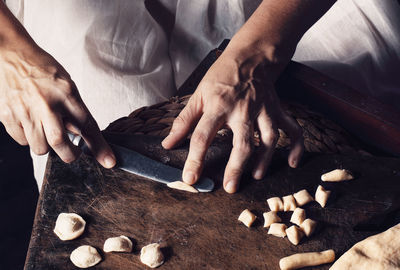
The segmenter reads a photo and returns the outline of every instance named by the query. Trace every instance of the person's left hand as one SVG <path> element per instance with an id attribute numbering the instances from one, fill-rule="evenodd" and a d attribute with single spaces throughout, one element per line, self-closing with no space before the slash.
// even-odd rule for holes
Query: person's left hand
<path id="1" fill-rule="evenodd" d="M 191 137 L 189 153 L 183 171 L 183 181 L 189 184 L 194 184 L 200 177 L 206 152 L 218 130 L 225 125 L 233 131 L 233 146 L 228 163 L 225 169 L 223 185 L 225 190 L 230 193 L 234 193 L 238 188 L 241 176 L 249 159 L 253 152 L 253 141 L 254 131 L 258 130 L 260 134 L 260 143 L 255 152 L 255 162 L 252 169 L 254 179 L 263 179 L 275 148 L 279 136 L 278 128 L 284 130 L 291 139 L 291 150 L 287 161 L 292 168 L 297 166 L 303 151 L 303 140 L 301 126 L 283 111 L 273 85 L 283 66 L 269 61 L 260 53 L 245 53 L 229 49 L 229 45 L 225 51 L 210 68 L 189 100 L 188 103 L 175 120 L 170 133 L 162 142 L 163 148 L 170 149 L 186 138 L 189 132 L 194 129 Z"/>

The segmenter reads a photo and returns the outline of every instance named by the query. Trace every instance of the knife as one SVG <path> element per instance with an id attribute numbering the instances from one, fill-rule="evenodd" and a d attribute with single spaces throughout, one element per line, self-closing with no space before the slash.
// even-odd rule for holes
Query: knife
<path id="1" fill-rule="evenodd" d="M 128 172 L 153 180 L 160 183 L 167 184 L 176 181 L 181 181 L 182 177 L 182 170 L 169 166 L 140 154 L 137 152 L 119 145 L 113 143 L 109 143 L 116 157 L 117 161 L 116 167 Z M 192 186 L 200 192 L 211 192 L 214 187 L 214 181 L 206 177 L 202 177 Z M 90 150 L 84 140 L 80 136 L 68 133 L 68 135 L 73 144 L 81 148 L 84 153 L 89 154 Z"/>

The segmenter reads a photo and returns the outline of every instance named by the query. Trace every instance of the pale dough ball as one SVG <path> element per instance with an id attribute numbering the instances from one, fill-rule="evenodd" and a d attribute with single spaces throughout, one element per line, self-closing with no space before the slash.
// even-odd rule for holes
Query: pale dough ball
<path id="1" fill-rule="evenodd" d="M 271 211 L 283 211 L 283 203 L 281 199 L 282 198 L 276 197 L 272 197 L 267 200 L 268 205 Z"/>
<path id="2" fill-rule="evenodd" d="M 270 225 L 274 223 L 278 223 L 281 222 L 281 218 L 277 215 L 277 212 L 273 211 L 269 211 L 271 212 L 267 212 L 263 213 L 264 221 L 264 228 L 270 227 Z"/>
<path id="3" fill-rule="evenodd" d="M 247 209 L 246 209 L 239 215 L 238 220 L 240 221 L 245 225 L 248 227 L 250 227 L 254 221 L 255 221 L 256 217 L 252 212 Z"/>
<path id="4" fill-rule="evenodd" d="M 268 234 L 275 235 L 273 236 L 284 238 L 286 236 L 286 232 L 287 226 L 285 224 L 279 223 L 273 223 L 272 225 L 271 223 L 269 230 L 268 229 Z"/>
<path id="5" fill-rule="evenodd" d="M 180 190 L 194 193 L 198 193 L 199 191 L 197 189 L 190 185 L 185 183 L 182 181 L 174 181 L 176 182 L 171 182 L 166 185 L 171 188 Z"/>
<path id="6" fill-rule="evenodd" d="M 300 208 L 296 208 L 293 213 L 291 217 L 290 222 L 300 226 L 306 218 L 306 213 L 304 209 Z"/>
<path id="7" fill-rule="evenodd" d="M 283 199 L 283 209 L 285 212 L 290 211 L 294 211 L 294 210 L 297 206 L 295 199 L 293 195 L 287 195 L 289 196 L 285 196 L 281 199 Z"/>
<path id="8" fill-rule="evenodd" d="M 317 222 L 313 220 L 308 218 L 309 219 L 304 220 L 300 225 L 300 227 L 303 231 L 308 238 L 315 230 L 317 226 Z"/>
<path id="9" fill-rule="evenodd" d="M 309 266 L 315 266 L 319 265 L 333 262 L 335 259 L 335 254 L 333 250 L 325 250 L 327 251 L 317 252 L 299 253 L 286 257 L 282 258 L 279 263 L 281 270 L 293 270 L 303 268 Z M 340 268 L 341 270 L 345 270 L 345 268 Z"/>
<path id="10" fill-rule="evenodd" d="M 101 261 L 101 257 L 95 248 L 91 246 L 87 245 L 84 245 L 77 248 L 71 253 L 70 258 L 70 259 L 74 265 L 80 268 L 88 268 L 93 266 L 97 264 Z"/>
<path id="11" fill-rule="evenodd" d="M 131 252 L 133 247 L 132 241 L 127 237 L 123 235 L 121 235 L 121 236 L 109 238 L 105 241 L 103 249 L 106 252 Z"/>
<path id="12" fill-rule="evenodd" d="M 141 249 L 140 259 L 142 263 L 152 268 L 156 268 L 164 263 L 164 257 L 160 249 L 160 245 L 157 243 L 153 243 L 146 246 Z"/>
<path id="13" fill-rule="evenodd" d="M 320 184 L 317 188 L 315 195 L 315 201 L 319 203 L 323 209 L 325 207 L 329 197 L 331 193 L 331 191 L 327 190 L 323 187 Z"/>
<path id="14" fill-rule="evenodd" d="M 303 189 L 293 194 L 294 197 L 298 206 L 302 206 L 314 200 L 312 196 L 310 195 L 306 189 Z"/>
<path id="15" fill-rule="evenodd" d="M 354 178 L 351 172 L 347 170 L 343 169 L 336 169 L 334 170 L 324 174 L 321 176 L 321 180 L 327 182 L 337 182 L 350 180 L 354 179 Z"/>
<path id="16" fill-rule="evenodd" d="M 67 240 L 71 240 L 76 238 L 80 236 L 84 231 L 86 223 L 84 219 L 80 216 L 74 213 L 60 213 L 56 221 L 54 232 L 60 239 L 64 241 Z"/>
<path id="17" fill-rule="evenodd" d="M 286 228 L 286 232 L 288 239 L 292 244 L 297 245 L 298 245 L 302 238 L 303 238 L 304 234 L 304 233 L 300 228 L 295 225 L 293 225 L 287 229 Z"/>

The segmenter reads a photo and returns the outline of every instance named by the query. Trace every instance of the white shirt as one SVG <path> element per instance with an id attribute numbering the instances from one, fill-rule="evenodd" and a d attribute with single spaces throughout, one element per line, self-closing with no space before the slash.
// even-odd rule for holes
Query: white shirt
<path id="1" fill-rule="evenodd" d="M 75 82 L 85 103 L 102 129 L 112 121 L 128 114 L 137 108 L 159 102 L 175 94 L 175 89 L 181 85 L 209 51 L 218 46 L 223 39 L 232 37 L 257 7 L 259 1 L 243 0 L 159 0 L 166 9 L 175 16 L 175 24 L 169 41 L 161 28 L 148 12 L 142 0 L 7 0 L 8 6 L 23 24 L 35 41 L 65 67 Z M 303 37 L 298 46 L 293 59 L 307 64 L 370 95 L 400 108 L 400 76 L 396 75 L 400 69 L 400 4 L 395 0 L 339 0 Z M 45 157 L 40 160 L 34 156 L 35 176 L 41 181 L 44 170 Z"/>

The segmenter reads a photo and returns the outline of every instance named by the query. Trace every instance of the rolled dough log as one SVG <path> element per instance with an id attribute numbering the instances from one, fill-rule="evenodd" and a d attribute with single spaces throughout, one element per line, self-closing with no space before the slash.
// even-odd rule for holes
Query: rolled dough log
<path id="1" fill-rule="evenodd" d="M 300 208 L 296 208 L 293 213 L 291 217 L 290 222 L 300 226 L 306 218 L 306 213 L 304 209 Z"/>
<path id="2" fill-rule="evenodd" d="M 273 211 L 269 211 L 271 212 L 267 212 L 263 213 L 264 221 L 264 228 L 266 228 L 270 227 L 270 225 L 274 223 L 278 223 L 281 222 L 281 218 L 277 215 L 277 212 Z"/>
<path id="3" fill-rule="evenodd" d="M 340 270 L 344 269 L 349 270 L 396 270 L 400 269 L 400 223 L 395 226 L 377 235 L 371 236 L 356 244 L 339 258 L 329 270 Z"/>
<path id="4" fill-rule="evenodd" d="M 164 257 L 160 249 L 160 245 L 157 243 L 153 243 L 146 246 L 141 249 L 140 259 L 142 263 L 152 268 L 156 268 L 164 263 Z"/>
<path id="5" fill-rule="evenodd" d="M 285 196 L 281 199 L 283 199 L 284 209 L 283 209 L 285 212 L 290 211 L 294 211 L 297 206 L 295 199 L 293 195 L 287 195 L 289 196 Z"/>
<path id="6" fill-rule="evenodd" d="M 54 230 L 54 232 L 60 239 L 64 241 L 78 238 L 84 231 L 86 223 L 84 219 L 80 216 L 78 214 L 72 213 L 60 213 L 58 217 L 57 218 Z"/>
<path id="7" fill-rule="evenodd" d="M 256 217 L 252 212 L 247 209 L 246 209 L 239 215 L 238 220 L 240 221 L 245 225 L 248 227 L 250 227 L 254 221 L 255 221 Z"/>
<path id="8" fill-rule="evenodd" d="M 294 197 L 298 206 L 302 206 L 314 200 L 312 196 L 310 195 L 306 189 L 303 189 L 293 194 Z"/>
<path id="9" fill-rule="evenodd" d="M 131 252 L 133 247 L 132 241 L 127 237 L 123 235 L 121 235 L 121 236 L 109 238 L 105 241 L 103 249 L 106 252 Z"/>
<path id="10" fill-rule="evenodd" d="M 331 191 L 327 190 L 323 187 L 320 184 L 317 188 L 315 195 L 315 201 L 319 203 L 323 209 L 325 207 L 329 197 L 331 193 Z"/>
<path id="11" fill-rule="evenodd" d="M 279 263 L 281 270 L 292 270 L 301 268 L 309 266 L 315 266 L 319 265 L 333 262 L 335 258 L 335 254 L 333 250 L 325 250 L 327 251 L 317 252 L 299 253 L 286 257 L 282 258 Z M 341 269 L 345 270 L 345 268 Z"/>
<path id="12" fill-rule="evenodd" d="M 282 211 L 284 210 L 283 203 L 280 197 L 272 197 L 267 200 L 268 205 L 271 211 Z"/>
<path id="13" fill-rule="evenodd" d="M 77 248 L 73 251 L 72 252 L 70 256 L 70 259 L 74 265 L 80 268 L 88 268 L 93 266 L 97 264 L 101 261 L 101 257 L 95 248 L 91 246 L 87 245 L 84 245 Z"/>
<path id="14" fill-rule="evenodd" d="M 199 191 L 192 186 L 183 182 L 184 181 L 175 181 L 167 184 L 167 186 L 171 188 L 180 190 L 194 193 L 198 193 Z"/>
<path id="15" fill-rule="evenodd" d="M 354 179 L 354 178 L 351 172 L 347 170 L 343 169 L 336 169 L 334 170 L 324 174 L 321 176 L 321 180 L 327 182 L 337 182 L 350 180 Z"/>

